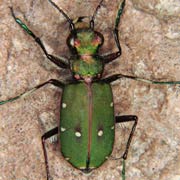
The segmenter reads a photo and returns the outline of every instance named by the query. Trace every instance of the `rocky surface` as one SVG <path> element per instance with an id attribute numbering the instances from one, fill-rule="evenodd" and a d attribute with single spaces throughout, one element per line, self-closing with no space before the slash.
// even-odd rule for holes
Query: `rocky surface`
<path id="1" fill-rule="evenodd" d="M 138 126 L 129 151 L 129 155 L 126 164 L 126 180 L 180 180 L 180 90 L 179 86 L 153 85 L 126 79 L 122 79 L 112 84 L 116 114 L 136 114 L 139 118 Z M 21 0 L 2 0 L 0 4 L 0 101 L 13 97 L 41 83 L 53 78 L 65 81 L 70 75 L 69 71 L 60 69 L 48 61 L 37 44 L 17 25 L 11 15 L 9 7 L 13 6 L 16 15 L 24 21 L 43 41 L 48 51 L 52 54 L 69 57 L 69 52 L 66 43 L 69 27 L 65 19 L 46 1 L 39 0 L 33 1 Z M 149 1 L 127 0 L 125 9 L 119 29 L 120 38 L 122 49 L 122 56 L 105 67 L 104 76 L 121 73 L 154 80 L 175 81 L 180 80 L 180 0 L 155 0 Z M 62 91 L 49 85 L 24 98 L 0 107 L 0 180 L 45 180 L 46 176 L 41 141 L 41 135 L 56 124 L 59 118 L 59 104 Z M 56 145 L 48 144 L 48 151 L 51 174 L 54 180 L 114 180 L 121 179 L 121 160 L 109 160 L 103 166 L 96 170 L 88 177 L 72 167 L 64 160 L 56 148 Z M 106 41 L 100 53 L 115 51 L 116 47 L 113 38 L 112 31 L 118 6 L 119 0 L 110 1 L 106 0 L 98 14 L 95 23 L 95 28 L 104 34 Z M 99 2 L 92 0 L 76 0 L 72 1 L 56 0 L 55 2 L 73 19 L 79 16 L 91 16 Z M 113 157 L 118 157 L 122 154 L 131 124 L 116 125 L 116 136 Z"/>

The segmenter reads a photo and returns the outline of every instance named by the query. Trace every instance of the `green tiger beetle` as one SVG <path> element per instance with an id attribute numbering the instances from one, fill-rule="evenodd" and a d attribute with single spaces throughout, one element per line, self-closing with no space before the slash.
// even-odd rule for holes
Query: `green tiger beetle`
<path id="1" fill-rule="evenodd" d="M 16 17 L 11 6 L 10 9 L 13 17 L 17 24 L 29 34 L 41 48 L 48 59 L 61 68 L 69 69 L 72 74 L 72 80 L 65 83 L 55 79 L 51 79 L 13 98 L 0 102 L 0 105 L 17 100 L 30 94 L 49 83 L 63 90 L 61 101 L 60 118 L 60 125 L 45 133 L 42 137 L 42 145 L 44 154 L 47 177 L 47 180 L 51 180 L 48 163 L 48 158 L 45 144 L 47 139 L 57 134 L 58 134 L 58 140 L 60 143 L 60 150 L 64 158 L 74 167 L 85 173 L 89 173 L 94 169 L 100 167 L 110 156 L 113 148 L 115 132 L 115 123 L 123 123 L 132 121 L 133 123 L 127 142 L 125 150 L 121 157 L 123 161 L 122 179 L 125 180 L 125 162 L 133 135 L 138 121 L 138 117 L 134 115 L 117 116 L 114 112 L 113 99 L 111 87 L 110 83 L 122 78 L 127 78 L 152 84 L 180 84 L 180 81 L 170 81 L 164 82 L 154 81 L 127 75 L 117 74 L 107 77 L 102 77 L 104 66 L 116 59 L 121 55 L 121 49 L 118 32 L 118 27 L 125 4 L 125 0 L 120 3 L 115 20 L 115 25 L 113 31 L 114 39 L 118 51 L 104 55 L 99 55 L 99 49 L 103 44 L 104 40 L 103 35 L 99 32 L 94 30 L 94 22 L 96 15 L 102 4 L 103 0 L 100 1 L 88 23 L 85 23 L 83 16 L 73 20 L 59 7 L 52 1 L 48 0 L 51 5 L 68 21 L 70 29 L 70 33 L 67 39 L 67 44 L 71 53 L 71 57 L 64 62 L 64 58 L 58 58 L 48 53 L 40 38 L 35 35 L 20 19 Z"/>

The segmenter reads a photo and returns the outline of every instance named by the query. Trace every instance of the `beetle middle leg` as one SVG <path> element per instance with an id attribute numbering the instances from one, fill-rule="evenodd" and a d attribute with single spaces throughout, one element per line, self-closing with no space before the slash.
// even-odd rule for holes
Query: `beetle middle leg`
<path id="1" fill-rule="evenodd" d="M 58 67 L 65 68 L 69 68 L 69 64 L 67 63 L 67 59 L 65 63 L 65 58 L 61 58 L 63 57 L 59 58 L 54 56 L 48 53 L 40 38 L 35 35 L 20 19 L 15 16 L 14 12 L 12 7 L 10 7 L 11 13 L 13 17 L 17 24 L 19 24 L 21 28 L 23 28 L 35 41 L 41 48 L 46 56 L 51 62 L 55 63 Z"/>
<path id="2" fill-rule="evenodd" d="M 46 85 L 47 84 L 51 84 L 60 88 L 63 88 L 64 86 L 65 85 L 61 82 L 55 79 L 51 79 L 47 81 L 39 85 L 38 85 L 31 89 L 13 98 L 7 99 L 9 100 L 1 101 L 0 100 L 0 105 L 6 104 L 6 103 L 14 101 L 20 98 L 23 98 L 29 95 L 38 89 Z"/>
<path id="3" fill-rule="evenodd" d="M 150 80 L 146 79 L 133 76 L 121 74 L 116 74 L 111 76 L 110 76 L 103 79 L 101 81 L 108 83 L 110 83 L 117 80 L 121 78 L 126 78 L 138 81 L 144 82 L 149 84 L 153 84 L 166 85 L 180 84 L 180 81 L 158 81 Z"/>

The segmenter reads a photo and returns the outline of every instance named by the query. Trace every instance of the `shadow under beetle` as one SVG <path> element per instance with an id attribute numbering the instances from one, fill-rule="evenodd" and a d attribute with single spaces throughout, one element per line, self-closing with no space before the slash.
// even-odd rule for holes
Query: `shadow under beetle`
<path id="1" fill-rule="evenodd" d="M 113 75 L 109 77 L 102 77 L 105 64 L 113 61 L 121 55 L 121 48 L 118 33 L 118 27 L 123 10 L 125 6 L 125 0 L 120 3 L 115 22 L 115 26 L 113 32 L 116 45 L 118 50 L 115 52 L 104 55 L 99 55 L 98 50 L 103 44 L 104 39 L 102 34 L 99 32 L 94 30 L 94 20 L 97 13 L 103 2 L 103 0 L 100 1 L 88 23 L 83 22 L 85 17 L 80 17 L 73 21 L 67 14 L 52 1 L 48 0 L 66 19 L 69 23 L 70 27 L 70 33 L 67 39 L 67 44 L 71 53 L 71 57 L 64 62 L 64 58 L 58 58 L 48 53 L 41 40 L 18 18 L 15 15 L 12 7 L 10 7 L 12 15 L 15 20 L 29 35 L 33 37 L 37 44 L 41 47 L 47 58 L 61 68 L 70 69 L 73 79 L 65 83 L 59 81 L 55 79 L 51 79 L 15 97 L 5 101 L 1 101 L 0 105 L 7 103 L 28 95 L 47 84 L 52 84 L 63 90 L 61 103 L 60 116 L 60 125 L 42 135 L 42 143 L 46 167 L 47 180 L 51 178 L 49 170 L 47 154 L 45 145 L 46 139 L 58 134 L 58 139 L 60 142 L 60 150 L 65 159 L 73 166 L 78 169 L 83 171 L 84 173 L 88 173 L 102 165 L 110 156 L 112 151 L 114 142 L 115 126 L 116 123 L 122 123 L 131 121 L 134 122 L 127 142 L 125 151 L 121 157 L 124 160 L 127 158 L 129 147 L 137 124 L 138 118 L 134 115 L 118 116 L 114 115 L 113 99 L 111 87 L 110 83 L 121 78 L 128 78 L 153 84 L 180 84 L 180 81 L 171 81 L 165 82 L 153 81 L 136 77 L 120 74 Z M 123 162 L 122 179 L 125 180 L 125 160 Z"/>

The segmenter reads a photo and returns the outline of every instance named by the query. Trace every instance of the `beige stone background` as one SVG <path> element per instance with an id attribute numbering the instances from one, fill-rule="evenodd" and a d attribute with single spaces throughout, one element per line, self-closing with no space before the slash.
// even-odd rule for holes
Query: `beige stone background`
<path id="1" fill-rule="evenodd" d="M 112 84 L 116 109 L 116 114 L 136 114 L 140 119 L 129 151 L 129 155 L 126 164 L 126 180 L 180 180 L 180 86 L 173 86 L 151 85 L 126 79 L 123 79 Z M 48 61 L 37 44 L 15 23 L 10 13 L 9 6 L 13 6 L 16 16 L 20 17 L 43 41 L 48 51 L 53 54 L 68 57 L 69 53 L 66 43 L 66 38 L 69 34 L 67 21 L 45 0 L 0 0 L 0 100 L 4 100 L 18 95 L 26 90 L 52 78 L 64 81 L 70 76 L 69 71 L 60 69 Z M 180 0 L 127 0 L 125 9 L 119 29 L 120 38 L 122 49 L 122 56 L 105 67 L 104 76 L 120 73 L 156 80 L 180 80 Z M 59 103 L 62 91 L 49 85 L 39 90 L 28 97 L 0 107 L 0 180 L 46 180 L 44 161 L 41 144 L 41 135 L 50 128 L 55 126 L 59 118 Z M 48 150 L 50 169 L 51 174 L 54 180 L 121 180 L 121 160 L 110 160 L 87 177 L 67 163 L 56 149 L 56 145 L 48 144 Z M 119 0 L 105 1 L 97 16 L 94 27 L 105 35 L 105 41 L 101 53 L 110 52 L 116 50 L 112 32 Z M 66 0 L 56 0 L 57 4 L 66 11 L 71 18 L 79 16 L 91 16 L 99 1 L 87 0 L 76 0 L 72 1 Z M 122 154 L 130 125 L 116 126 L 116 137 L 113 156 L 117 157 Z"/>

